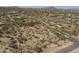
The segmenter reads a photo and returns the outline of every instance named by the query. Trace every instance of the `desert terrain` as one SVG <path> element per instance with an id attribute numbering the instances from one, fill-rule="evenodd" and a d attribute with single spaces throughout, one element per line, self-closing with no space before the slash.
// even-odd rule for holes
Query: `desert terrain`
<path id="1" fill-rule="evenodd" d="M 79 39 L 78 41 L 79 37 L 79 10 L 67 10 L 53 9 L 53 10 L 49 8 L 36 8 L 38 9 L 30 8 L 26 8 L 10 7 L 0 7 L 0 53 L 39 53 L 50 52 L 50 49 L 52 53 L 55 50 L 59 50 L 55 52 L 69 52 L 79 47 Z M 60 49 L 58 48 L 62 48 L 62 49 Z M 77 51 L 79 51 L 78 48 Z M 68 46 L 65 45 L 70 45 Z M 61 47 L 65 47 L 63 48 Z"/>

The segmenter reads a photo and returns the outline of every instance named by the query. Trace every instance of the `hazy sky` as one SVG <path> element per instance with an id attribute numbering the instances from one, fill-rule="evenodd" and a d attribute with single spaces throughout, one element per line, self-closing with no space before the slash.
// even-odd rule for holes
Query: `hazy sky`
<path id="1" fill-rule="evenodd" d="M 79 9 L 79 6 L 55 6 L 58 8 L 70 9 L 73 8 Z"/>

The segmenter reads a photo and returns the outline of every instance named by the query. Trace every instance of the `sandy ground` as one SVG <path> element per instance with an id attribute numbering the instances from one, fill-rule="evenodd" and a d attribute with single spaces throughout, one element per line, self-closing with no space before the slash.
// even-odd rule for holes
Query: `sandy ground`
<path id="1" fill-rule="evenodd" d="M 74 49 L 76 50 L 70 51 L 70 53 L 79 53 L 79 48 Z"/>
<path id="2" fill-rule="evenodd" d="M 71 42 L 67 43 L 59 47 L 55 46 L 55 48 L 54 48 L 51 46 L 47 49 L 44 51 L 42 52 L 45 53 L 55 53 L 55 52 L 67 47 L 73 44 L 74 43 Z"/>

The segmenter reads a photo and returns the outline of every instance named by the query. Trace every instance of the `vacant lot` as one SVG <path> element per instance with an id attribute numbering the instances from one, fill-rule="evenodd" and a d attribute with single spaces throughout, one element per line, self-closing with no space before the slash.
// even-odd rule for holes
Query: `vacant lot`
<path id="1" fill-rule="evenodd" d="M 31 53 L 42 52 L 46 49 L 49 48 L 50 44 L 52 46 L 50 47 L 56 48 L 54 47 L 59 47 L 68 43 L 69 42 L 66 37 L 65 39 L 63 35 L 66 34 L 71 35 L 75 37 L 79 37 L 79 19 L 78 21 L 79 17 L 79 11 L 75 11 L 67 10 L 69 11 L 65 10 L 67 11 L 63 10 L 58 10 L 42 9 L 33 9 L 31 8 L 23 9 L 15 7 L 4 7 L 6 8 L 0 7 L 0 52 L 9 53 L 13 52 L 14 53 L 29 53 L 27 52 Z"/>

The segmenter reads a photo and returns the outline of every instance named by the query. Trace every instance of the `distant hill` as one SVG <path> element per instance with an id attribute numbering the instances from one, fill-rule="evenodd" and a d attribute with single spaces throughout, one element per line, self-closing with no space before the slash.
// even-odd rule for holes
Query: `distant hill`
<path id="1" fill-rule="evenodd" d="M 53 10 L 57 10 L 57 8 L 53 6 L 50 6 L 46 8 Z"/>
<path id="2" fill-rule="evenodd" d="M 8 8 L 22 8 L 26 9 L 26 8 L 39 9 L 45 9 L 56 10 L 60 10 L 58 9 L 63 10 L 79 10 L 79 5 L 78 7 L 76 6 L 68 6 L 70 7 L 66 6 L 4 6 L 0 7 L 1 8 L 5 8 L 3 9 Z"/>
<path id="3" fill-rule="evenodd" d="M 47 9 L 56 10 L 57 8 L 53 6 L 22 6 L 20 7 L 19 5 L 19 8 L 29 8 L 40 9 Z"/>

